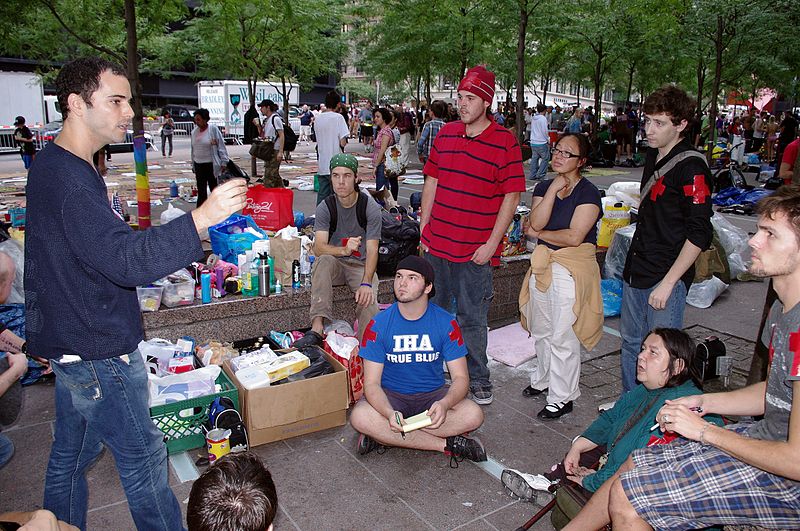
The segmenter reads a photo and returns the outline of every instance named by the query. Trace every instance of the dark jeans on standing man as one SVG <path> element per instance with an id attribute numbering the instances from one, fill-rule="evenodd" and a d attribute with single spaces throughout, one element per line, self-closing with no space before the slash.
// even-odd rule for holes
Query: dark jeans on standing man
<path id="1" fill-rule="evenodd" d="M 151 420 L 149 410 L 148 377 L 140 351 L 136 350 L 129 354 L 101 360 L 62 363 L 52 360 L 51 365 L 55 374 L 55 402 L 56 416 L 53 443 L 45 479 L 44 494 L 44 508 L 53 512 L 58 518 L 82 529 L 86 528 L 88 497 L 87 471 L 106 446 L 113 456 L 136 528 L 143 530 L 182 530 L 183 522 L 180 506 L 170 487 L 166 447 L 163 441 L 164 435 Z"/>
<path id="2" fill-rule="evenodd" d="M 217 181 L 213 171 L 213 163 L 209 162 L 210 163 L 194 163 L 194 169 L 196 177 L 198 194 L 197 207 L 199 207 L 207 200 L 209 191 L 212 191 L 217 185 Z"/>
<path id="3" fill-rule="evenodd" d="M 426 257 L 433 267 L 435 275 L 435 296 L 432 301 L 447 311 L 456 315 L 468 352 L 467 361 L 470 378 L 470 389 L 474 391 L 480 389 L 491 390 L 492 386 L 486 351 L 487 341 L 488 310 L 493 296 L 493 270 L 491 264 L 478 265 L 471 261 L 465 262 L 454 262 L 426 253 Z"/>

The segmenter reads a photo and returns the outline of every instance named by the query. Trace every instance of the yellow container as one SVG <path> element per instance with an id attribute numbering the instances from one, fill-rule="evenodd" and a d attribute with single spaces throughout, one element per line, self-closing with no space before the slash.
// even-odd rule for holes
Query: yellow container
<path id="1" fill-rule="evenodd" d="M 210 464 L 214 464 L 220 458 L 230 453 L 230 440 L 231 430 L 217 428 L 208 432 L 206 436 L 208 453 L 208 459 Z"/>

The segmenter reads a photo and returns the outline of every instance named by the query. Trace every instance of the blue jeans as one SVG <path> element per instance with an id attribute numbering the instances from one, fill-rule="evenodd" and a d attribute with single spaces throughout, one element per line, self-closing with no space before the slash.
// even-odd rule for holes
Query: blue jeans
<path id="1" fill-rule="evenodd" d="M 5 435 L 0 432 L 0 469 L 4 467 L 10 460 L 13 456 L 15 448 L 11 440 Z"/>
<path id="2" fill-rule="evenodd" d="M 531 162 L 529 179 L 534 180 L 543 180 L 546 176 L 550 159 L 550 152 L 548 144 L 531 144 Z"/>
<path id="3" fill-rule="evenodd" d="M 482 389 L 491 390 L 490 372 L 487 365 L 488 361 L 486 352 L 487 340 L 488 311 L 493 295 L 493 273 L 491 264 L 478 265 L 471 261 L 462 263 L 455 263 L 426 252 L 426 257 L 433 267 L 435 275 L 435 296 L 432 301 L 447 311 L 456 315 L 468 351 L 467 362 L 470 378 L 470 386 L 472 390 Z"/>
<path id="4" fill-rule="evenodd" d="M 380 191 L 383 188 L 387 186 L 388 182 L 385 175 L 385 163 L 380 163 L 376 168 L 376 173 L 375 171 L 376 179 L 376 191 Z"/>
<path id="5" fill-rule="evenodd" d="M 113 455 L 136 527 L 140 530 L 183 530 L 181 509 L 168 483 L 167 452 L 162 433 L 156 428 L 149 415 L 147 377 L 141 355 L 137 349 L 129 355 L 130 364 L 121 357 L 92 361 L 81 361 L 64 364 L 51 362 L 56 378 L 55 402 L 56 406 L 55 436 L 47 469 L 44 494 L 44 507 L 54 513 L 56 517 L 82 529 L 86 527 L 88 492 L 86 472 L 106 445 Z"/>
<path id="6" fill-rule="evenodd" d="M 26 154 L 20 154 L 24 164 L 24 166 L 25 170 L 29 169 L 32 163 L 34 156 L 35 155 L 30 154 Z"/>
<path id="7" fill-rule="evenodd" d="M 622 344 L 621 351 L 621 366 L 622 372 L 623 394 L 637 386 L 636 377 L 637 358 L 647 334 L 654 328 L 682 328 L 687 291 L 684 283 L 679 280 L 674 287 L 664 309 L 656 310 L 648 304 L 648 298 L 657 285 L 647 289 L 633 288 L 623 281 L 623 291 L 620 323 Z"/>

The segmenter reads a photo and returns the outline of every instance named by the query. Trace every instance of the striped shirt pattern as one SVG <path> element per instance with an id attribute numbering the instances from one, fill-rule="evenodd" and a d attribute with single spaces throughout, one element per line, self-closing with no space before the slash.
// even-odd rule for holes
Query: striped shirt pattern
<path id="1" fill-rule="evenodd" d="M 514 134 L 493 122 L 475 138 L 466 137 L 464 122 L 456 121 L 444 125 L 436 137 L 423 173 L 437 179 L 437 186 L 429 221 L 422 234 L 422 241 L 430 250 L 431 254 L 453 262 L 468 262 L 479 247 L 488 241 L 497 218 L 498 212 L 506 194 L 525 191 L 525 181 L 520 148 Z M 499 265 L 500 245 L 492 257 L 492 265 Z"/>

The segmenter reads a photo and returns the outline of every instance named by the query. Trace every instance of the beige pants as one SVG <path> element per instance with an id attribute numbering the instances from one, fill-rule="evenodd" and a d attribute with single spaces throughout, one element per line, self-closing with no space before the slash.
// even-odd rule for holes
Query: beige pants
<path id="1" fill-rule="evenodd" d="M 345 260 L 329 255 L 323 255 L 316 258 L 312 272 L 312 284 L 310 314 L 312 320 L 317 317 L 323 317 L 324 322 L 333 321 L 333 287 L 339 285 L 347 285 L 354 294 L 358 290 L 363 279 L 364 271 L 364 264 L 354 260 Z M 360 341 L 364 327 L 378 312 L 377 300 L 378 288 L 378 277 L 375 273 L 371 282 L 374 296 L 373 303 L 367 306 L 356 306 L 356 313 L 359 331 L 358 336 Z"/>

